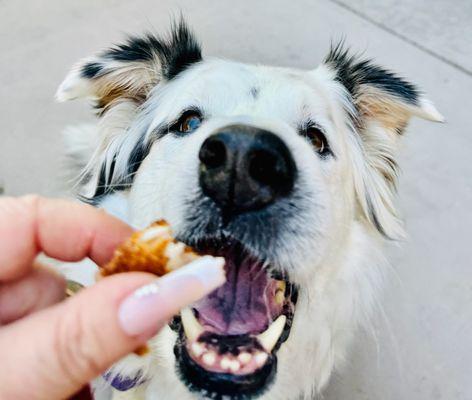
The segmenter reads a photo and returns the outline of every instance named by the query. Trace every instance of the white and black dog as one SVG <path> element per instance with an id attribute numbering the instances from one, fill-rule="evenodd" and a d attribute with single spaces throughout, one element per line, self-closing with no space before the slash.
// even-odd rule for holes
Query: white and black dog
<path id="1" fill-rule="evenodd" d="M 137 228 L 162 218 L 168 220 L 178 238 L 202 252 L 225 256 L 228 283 L 181 314 L 150 342 L 152 352 L 145 357 L 129 356 L 107 372 L 104 379 L 114 388 L 114 398 L 129 399 L 310 399 L 324 387 L 333 371 L 341 365 L 358 326 L 366 323 L 378 293 L 383 269 L 382 242 L 401 237 L 402 229 L 393 203 L 397 178 L 396 150 L 411 115 L 441 122 L 442 117 L 432 104 L 410 83 L 367 60 L 352 56 L 340 45 L 333 47 L 321 65 L 311 71 L 246 64 L 213 58 L 203 59 L 200 47 L 183 22 L 177 22 L 166 40 L 152 35 L 134 38 L 81 62 L 68 75 L 56 94 L 60 101 L 82 98 L 94 99 L 99 118 L 96 126 L 74 129 L 72 156 L 83 166 L 81 195 L 93 203 L 115 211 L 119 204 L 120 215 Z"/>

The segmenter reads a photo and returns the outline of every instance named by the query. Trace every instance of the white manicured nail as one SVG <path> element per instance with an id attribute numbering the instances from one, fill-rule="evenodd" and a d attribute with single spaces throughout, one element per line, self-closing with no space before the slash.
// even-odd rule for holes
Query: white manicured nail
<path id="1" fill-rule="evenodd" d="M 218 257 L 205 256 L 136 290 L 121 303 L 118 313 L 118 320 L 123 330 L 130 335 L 139 335 L 156 330 L 182 308 L 196 301 L 210 293 L 225 282 L 224 258 Z"/>

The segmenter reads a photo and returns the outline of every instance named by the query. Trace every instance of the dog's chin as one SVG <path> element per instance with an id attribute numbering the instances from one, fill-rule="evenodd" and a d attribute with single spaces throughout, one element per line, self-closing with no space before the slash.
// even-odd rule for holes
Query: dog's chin
<path id="1" fill-rule="evenodd" d="M 179 334 L 174 347 L 177 374 L 189 390 L 205 398 L 216 399 L 235 399 L 239 400 L 256 398 L 265 392 L 274 380 L 277 369 L 277 352 L 289 336 L 297 298 L 297 290 L 282 274 L 274 272 L 270 265 L 252 255 L 242 244 L 230 239 L 213 239 L 191 244 L 199 252 L 225 257 L 227 281 L 223 286 L 189 308 L 183 310 L 170 324 L 171 328 Z"/>

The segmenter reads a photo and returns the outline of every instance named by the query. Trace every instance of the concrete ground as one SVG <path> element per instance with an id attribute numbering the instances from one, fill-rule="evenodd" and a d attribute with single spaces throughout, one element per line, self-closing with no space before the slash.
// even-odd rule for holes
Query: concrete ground
<path id="1" fill-rule="evenodd" d="M 324 55 L 331 39 L 345 36 L 348 43 L 408 77 L 424 89 L 448 121 L 443 125 L 414 120 L 405 139 L 401 159 L 403 174 L 400 189 L 400 203 L 410 237 L 403 245 L 390 248 L 393 269 L 373 329 L 361 334 L 346 368 L 332 380 L 324 399 L 375 400 L 464 400 L 472 398 L 472 252 L 470 243 L 472 232 L 472 164 L 470 160 L 472 133 L 470 118 L 472 107 L 472 2 L 468 0 L 303 0 L 290 3 L 282 0 L 262 1 L 185 1 L 116 0 L 64 2 L 60 0 L 12 1 L 0 0 L 0 122 L 0 184 L 7 194 L 16 195 L 31 192 L 52 195 L 66 194 L 60 158 L 62 146 L 60 132 L 67 124 L 90 119 L 87 105 L 79 103 L 60 105 L 53 103 L 54 91 L 73 62 L 122 37 L 124 32 L 138 32 L 151 29 L 161 31 L 169 27 L 169 16 L 182 10 L 205 45 L 205 53 L 247 61 L 309 68 L 316 65 Z"/>

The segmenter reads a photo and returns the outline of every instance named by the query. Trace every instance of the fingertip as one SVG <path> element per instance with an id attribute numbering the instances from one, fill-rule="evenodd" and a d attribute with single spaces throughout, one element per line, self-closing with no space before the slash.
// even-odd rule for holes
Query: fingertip
<path id="1" fill-rule="evenodd" d="M 133 233 L 132 228 L 120 220 L 108 214 L 105 210 L 96 208 L 86 204 L 61 200 L 52 200 L 48 199 L 39 206 L 38 227 L 40 245 L 47 254 L 65 261 L 77 261 L 87 256 L 100 265 L 104 264 L 111 258 L 116 247 Z"/>
<path id="2" fill-rule="evenodd" d="M 28 195 L 18 198 L 0 198 L 0 238 L 0 280 L 14 280 L 26 274 L 31 268 L 32 263 L 38 252 L 42 251 L 49 256 L 64 261 L 78 261 L 88 256 L 98 264 L 102 265 L 110 260 L 116 247 L 134 232 L 128 225 L 103 211 L 88 205 L 61 199 L 48 199 L 35 195 Z"/>

